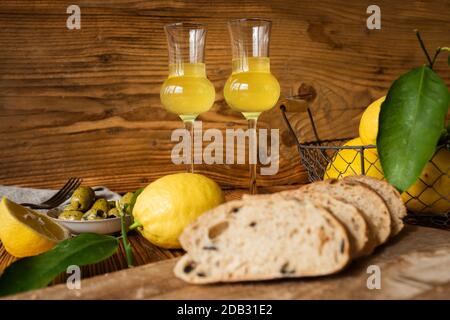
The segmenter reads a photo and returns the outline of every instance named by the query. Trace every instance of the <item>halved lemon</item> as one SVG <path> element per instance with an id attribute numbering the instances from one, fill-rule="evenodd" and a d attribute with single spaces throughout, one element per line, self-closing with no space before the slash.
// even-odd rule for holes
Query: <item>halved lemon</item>
<path id="1" fill-rule="evenodd" d="M 4 197 L 0 203 L 0 238 L 7 252 L 16 257 L 25 257 L 37 255 L 47 251 L 54 247 L 59 242 L 70 237 L 70 232 L 65 228 L 53 221 L 47 216 L 17 204 Z"/>

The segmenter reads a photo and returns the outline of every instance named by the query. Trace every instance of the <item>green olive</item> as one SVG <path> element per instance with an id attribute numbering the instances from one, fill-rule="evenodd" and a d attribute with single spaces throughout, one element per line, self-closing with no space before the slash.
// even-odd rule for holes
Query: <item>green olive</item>
<path id="1" fill-rule="evenodd" d="M 116 208 L 111 208 L 108 212 L 107 214 L 108 218 L 112 218 L 119 217 L 119 210 Z"/>
<path id="2" fill-rule="evenodd" d="M 82 220 L 101 220 L 105 218 L 105 216 L 97 214 L 100 212 L 96 209 L 91 209 L 82 215 Z"/>
<path id="3" fill-rule="evenodd" d="M 131 192 L 127 192 L 120 200 L 120 204 L 121 206 L 126 208 L 126 212 L 127 214 L 131 214 L 131 209 L 130 207 L 131 201 L 134 195 L 135 194 Z"/>
<path id="4" fill-rule="evenodd" d="M 109 200 L 108 203 L 109 208 L 111 209 L 116 207 L 116 202 L 113 200 Z"/>
<path id="5" fill-rule="evenodd" d="M 91 218 L 87 220 L 91 220 L 95 217 L 98 217 L 99 219 L 103 219 L 107 217 L 107 213 L 109 210 L 109 208 L 107 200 L 103 198 L 99 198 L 101 199 L 97 199 L 90 209 L 86 212 L 85 216 Z"/>
<path id="6" fill-rule="evenodd" d="M 69 211 L 62 211 L 58 217 L 59 219 L 68 220 L 81 220 L 83 216 L 83 213 L 80 211 L 75 211 L 73 210 Z"/>
<path id="7" fill-rule="evenodd" d="M 120 200 L 120 203 L 123 205 L 128 205 L 130 204 L 134 194 L 135 193 L 130 192 L 126 193 Z"/>
<path id="8" fill-rule="evenodd" d="M 94 202 L 95 198 L 95 194 L 92 188 L 84 186 L 81 186 L 76 189 L 73 194 L 71 198 L 71 203 L 70 201 L 71 206 L 77 210 L 82 211 L 84 212 L 90 208 Z"/>
<path id="9" fill-rule="evenodd" d="M 107 213 L 109 209 L 108 201 L 107 200 L 103 198 L 98 198 L 92 206 L 91 209 L 96 209 L 101 212 L 98 213 L 101 215 L 103 215 Z"/>
<path id="10" fill-rule="evenodd" d="M 64 207 L 63 211 L 77 211 L 77 208 L 76 208 L 70 204 L 69 204 L 65 207 Z"/>

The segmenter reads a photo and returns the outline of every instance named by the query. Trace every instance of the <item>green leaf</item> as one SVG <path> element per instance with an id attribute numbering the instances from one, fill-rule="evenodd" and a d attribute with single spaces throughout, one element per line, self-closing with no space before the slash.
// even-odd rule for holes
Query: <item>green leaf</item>
<path id="1" fill-rule="evenodd" d="M 130 202 L 130 211 L 128 211 L 132 213 L 134 206 L 136 202 L 137 198 L 144 190 L 144 188 L 143 188 L 136 190 L 134 193 L 132 198 Z"/>
<path id="2" fill-rule="evenodd" d="M 395 80 L 388 93 L 385 101 L 382 105 L 379 117 L 379 131 L 377 139 L 377 146 L 381 163 L 386 179 L 401 191 L 408 189 L 416 181 L 427 162 L 431 159 L 444 126 L 449 103 L 449 95 L 447 87 L 440 77 L 426 65 L 412 70 Z"/>
<path id="3" fill-rule="evenodd" d="M 8 267 L 0 278 L 0 296 L 12 294 L 45 287 L 57 276 L 61 273 L 66 271 L 68 267 L 72 265 L 83 266 L 99 262 L 109 257 L 116 252 L 118 245 L 118 241 L 115 237 L 95 234 L 90 234 L 86 233 L 61 242 L 52 249 L 40 255 L 19 260 Z"/>

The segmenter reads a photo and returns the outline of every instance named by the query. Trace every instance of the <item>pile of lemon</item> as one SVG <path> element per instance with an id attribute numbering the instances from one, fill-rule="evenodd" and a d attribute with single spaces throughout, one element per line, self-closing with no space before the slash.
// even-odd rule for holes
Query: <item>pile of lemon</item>
<path id="1" fill-rule="evenodd" d="M 329 163 L 324 176 L 324 179 L 336 178 L 337 179 L 347 176 L 362 174 L 361 155 L 360 149 L 343 149 L 336 153 L 330 163 Z M 344 144 L 344 147 L 376 145 L 376 142 L 378 130 L 378 118 L 381 106 L 385 99 L 385 97 L 383 97 L 370 104 L 364 112 L 360 121 L 359 130 L 359 137 L 351 140 Z M 383 174 L 376 148 L 368 148 L 364 150 L 364 174 L 379 179 L 383 179 Z"/>
<path id="2" fill-rule="evenodd" d="M 401 195 L 408 209 L 413 212 L 444 213 L 450 211 L 450 202 L 446 197 L 450 188 L 450 179 L 448 174 L 441 174 L 449 171 L 450 163 L 450 152 L 445 147 L 441 147 L 436 152 L 432 159 L 423 170 L 417 182 Z M 362 174 L 361 155 L 360 149 L 342 149 L 334 155 L 332 160 L 328 165 L 324 175 L 324 179 L 339 179 L 346 176 Z M 359 137 L 351 140 L 344 144 L 344 146 L 359 146 L 376 145 L 378 130 L 378 121 L 380 110 L 386 97 L 381 97 L 368 106 L 362 115 L 359 126 Z M 364 174 L 381 180 L 384 179 L 383 172 L 376 148 L 369 148 L 364 150 Z"/>

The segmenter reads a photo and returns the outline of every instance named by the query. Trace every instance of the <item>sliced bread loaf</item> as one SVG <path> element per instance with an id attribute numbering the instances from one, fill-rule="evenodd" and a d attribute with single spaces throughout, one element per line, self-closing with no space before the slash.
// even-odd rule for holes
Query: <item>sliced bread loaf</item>
<path id="1" fill-rule="evenodd" d="M 390 215 L 391 219 L 391 232 L 390 236 L 392 237 L 399 233 L 404 227 L 403 220 L 407 213 L 407 211 L 400 194 L 394 187 L 385 181 L 378 180 L 372 177 L 364 176 L 349 176 L 344 178 L 345 181 L 354 182 L 360 183 L 372 189 L 380 195 L 384 200 L 389 210 Z"/>
<path id="2" fill-rule="evenodd" d="M 341 201 L 345 202 L 354 206 L 358 209 L 365 219 L 369 229 L 368 236 L 368 240 L 364 249 L 364 254 L 368 255 L 372 253 L 375 247 L 385 242 L 389 238 L 391 227 L 391 220 L 388 209 L 383 199 L 374 191 L 360 184 L 348 183 L 342 180 L 330 179 L 329 180 L 312 183 L 301 188 L 310 192 L 328 194 Z"/>
<path id="3" fill-rule="evenodd" d="M 227 281 L 261 280 L 287 277 L 316 276 L 331 274 L 337 272 L 346 266 L 350 259 L 349 248 L 349 241 L 346 231 L 336 218 L 326 210 L 317 206 L 310 200 L 286 197 L 280 200 L 268 197 L 255 200 L 233 201 L 220 206 L 204 214 L 194 223 L 187 227 L 180 238 L 181 245 L 189 251 L 176 265 L 174 271 L 179 278 L 192 283 L 207 283 Z"/>

